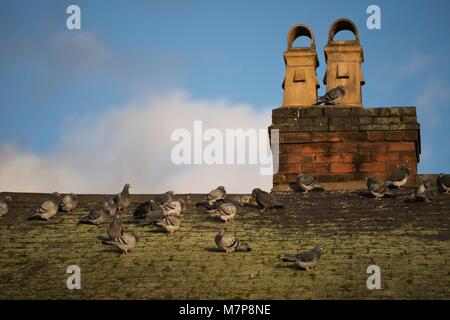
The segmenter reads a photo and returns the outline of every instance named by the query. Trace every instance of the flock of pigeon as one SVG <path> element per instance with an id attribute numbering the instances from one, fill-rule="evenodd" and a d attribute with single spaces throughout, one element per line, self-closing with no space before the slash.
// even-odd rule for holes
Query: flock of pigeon
<path id="1" fill-rule="evenodd" d="M 139 242 L 140 234 L 135 228 L 132 232 L 124 232 L 120 220 L 120 213 L 129 209 L 131 204 L 130 186 L 127 182 L 121 192 L 105 202 L 100 206 L 91 210 L 87 216 L 79 221 L 79 223 L 100 226 L 108 225 L 107 229 L 108 239 L 102 242 L 106 245 L 110 245 L 120 248 L 125 255 Z M 188 202 L 192 204 L 188 195 L 186 199 L 175 200 L 173 191 L 168 191 L 150 200 L 140 204 L 133 212 L 133 222 L 139 226 L 154 225 L 171 234 L 180 228 L 182 215 L 187 209 Z M 204 201 L 195 203 L 195 206 L 204 208 L 211 217 L 226 223 L 235 218 L 237 211 L 237 206 L 256 206 L 263 212 L 284 207 L 278 203 L 271 194 L 258 188 L 253 189 L 252 194 L 240 196 L 235 202 L 228 199 L 225 187 L 220 186 L 208 193 Z M 55 216 L 59 211 L 70 213 L 78 206 L 78 197 L 74 194 L 66 194 L 62 196 L 54 192 L 50 197 L 37 208 L 35 214 L 28 219 L 37 219 L 48 220 Z M 378 182 L 369 177 L 367 181 L 368 189 L 375 199 L 394 195 L 389 191 L 393 187 L 401 188 L 408 180 L 410 176 L 410 170 L 406 167 L 402 167 L 383 182 Z M 430 201 L 437 192 L 450 192 L 450 175 L 440 174 L 435 183 L 421 178 L 413 193 L 404 200 L 410 201 Z M 236 236 L 227 234 L 221 229 L 215 237 L 215 242 L 220 251 L 226 254 L 237 251 L 247 252 L 252 250 L 248 244 L 240 241 Z M 316 246 L 312 250 L 293 255 L 285 256 L 282 261 L 295 263 L 303 269 L 309 271 L 315 266 L 320 257 L 322 248 Z M 296 183 L 299 191 L 308 192 L 314 190 L 325 190 L 313 177 L 299 173 Z M 7 214 L 12 199 L 9 195 L 0 200 L 0 218 Z"/>

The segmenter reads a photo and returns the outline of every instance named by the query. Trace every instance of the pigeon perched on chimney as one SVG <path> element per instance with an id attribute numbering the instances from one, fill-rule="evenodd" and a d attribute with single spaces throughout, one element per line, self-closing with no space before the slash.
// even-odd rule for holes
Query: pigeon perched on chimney
<path id="1" fill-rule="evenodd" d="M 391 175 L 387 180 L 389 184 L 389 186 L 394 186 L 400 188 L 407 182 L 410 176 L 410 169 L 404 166 L 401 169 L 394 171 Z"/>
<path id="2" fill-rule="evenodd" d="M 175 194 L 175 192 L 173 191 L 168 191 L 164 193 L 156 196 L 153 198 L 154 202 L 162 206 L 163 206 L 172 201 Z"/>
<path id="3" fill-rule="evenodd" d="M 217 246 L 220 250 L 226 254 L 237 251 L 247 252 L 251 251 L 251 249 L 248 244 L 244 243 L 243 243 L 236 237 L 232 235 L 225 235 L 224 230 L 220 230 L 215 237 L 215 242 Z"/>
<path id="4" fill-rule="evenodd" d="M 252 196 L 254 195 L 242 195 L 238 196 L 236 201 L 239 205 L 243 207 L 246 206 L 257 206 L 256 199 Z"/>
<path id="5" fill-rule="evenodd" d="M 208 210 L 208 213 L 210 213 L 211 217 L 215 217 L 219 218 L 226 223 L 230 220 L 232 220 L 235 218 L 236 212 L 237 211 L 236 206 L 232 203 L 224 203 L 221 205 L 216 209 L 212 210 Z"/>
<path id="6" fill-rule="evenodd" d="M 164 218 L 155 222 L 155 226 L 156 225 L 163 228 L 166 232 L 170 234 L 176 231 L 180 228 L 181 222 L 182 221 L 178 218 L 174 216 L 168 216 Z"/>
<path id="7" fill-rule="evenodd" d="M 8 213 L 9 209 L 9 205 L 12 201 L 12 200 L 11 196 L 7 196 L 0 200 L 0 217 L 2 217 L 6 215 Z"/>
<path id="8" fill-rule="evenodd" d="M 321 104 L 328 105 L 335 105 L 340 103 L 345 95 L 345 91 L 344 86 L 340 85 L 328 91 L 325 95 L 318 98 L 316 105 L 323 105 Z"/>
<path id="9" fill-rule="evenodd" d="M 121 224 L 119 219 L 119 215 L 115 213 L 114 217 L 107 230 L 108 236 L 110 240 L 115 240 L 117 241 L 119 237 L 123 235 L 123 232 Z"/>
<path id="10" fill-rule="evenodd" d="M 314 190 L 320 190 L 324 191 L 324 187 L 317 183 L 317 182 L 315 178 L 311 176 L 300 173 L 297 178 L 297 183 L 299 187 L 302 191 L 306 192 Z"/>
<path id="11" fill-rule="evenodd" d="M 31 217 L 31 219 L 38 218 L 49 221 L 48 220 L 51 218 L 56 215 L 59 209 L 60 195 L 60 194 L 56 192 L 54 193 L 53 193 L 50 199 L 42 203 L 39 208 L 36 209 L 36 214 Z"/>
<path id="12" fill-rule="evenodd" d="M 389 195 L 389 193 L 387 193 L 387 189 L 391 182 L 387 181 L 382 183 L 380 182 L 375 181 L 372 177 L 368 177 L 367 180 L 367 186 L 369 191 L 377 200 L 385 196 L 385 195 Z"/>
<path id="13" fill-rule="evenodd" d="M 261 210 L 261 212 L 265 211 L 266 209 L 279 208 L 283 208 L 283 205 L 276 203 L 271 194 L 258 188 L 254 188 L 252 192 L 252 196 L 254 197 L 257 204 Z"/>
<path id="14" fill-rule="evenodd" d="M 310 251 L 308 251 L 300 253 L 296 255 L 287 255 L 283 258 L 282 259 L 283 262 L 293 262 L 295 263 L 303 269 L 307 271 L 311 271 L 318 262 L 320 258 L 322 249 L 320 246 L 316 246 Z"/>
<path id="15" fill-rule="evenodd" d="M 140 234 L 135 230 L 134 229 L 131 233 L 127 232 L 122 234 L 121 236 L 116 239 L 118 240 L 111 240 L 103 241 L 103 244 L 110 245 L 112 245 L 121 249 L 123 253 L 124 254 L 128 254 L 128 252 L 132 250 L 139 241 L 140 237 Z"/>
<path id="16" fill-rule="evenodd" d="M 213 205 L 216 202 L 222 200 L 224 200 L 226 196 L 226 191 L 224 186 L 220 186 L 215 189 L 209 192 L 209 193 L 206 198 L 206 201 L 207 199 L 209 205 Z"/>
<path id="17" fill-rule="evenodd" d="M 439 191 L 445 193 L 450 193 L 450 175 L 448 175 L 440 174 L 437 179 L 436 181 L 437 185 Z"/>
<path id="18" fill-rule="evenodd" d="M 118 194 L 114 197 L 114 200 L 117 205 L 119 211 L 126 210 L 130 206 L 131 202 L 131 198 L 129 192 L 129 190 L 131 187 L 129 183 L 126 183 L 123 188 L 122 192 Z"/>
<path id="19" fill-rule="evenodd" d="M 61 201 L 60 206 L 60 210 L 64 212 L 71 212 L 75 209 L 78 204 L 78 196 L 72 193 L 70 194 L 68 194 L 64 195 Z"/>
<path id="20" fill-rule="evenodd" d="M 163 219 L 167 216 L 164 211 L 162 207 L 153 200 L 151 200 L 142 204 L 137 208 L 134 214 L 134 218 L 139 220 L 138 225 L 142 226 L 149 225 L 153 225 L 157 221 Z"/>

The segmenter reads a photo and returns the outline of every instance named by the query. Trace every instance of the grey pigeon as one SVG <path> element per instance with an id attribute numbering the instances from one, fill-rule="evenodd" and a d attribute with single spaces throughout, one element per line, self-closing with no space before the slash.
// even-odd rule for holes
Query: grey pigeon
<path id="1" fill-rule="evenodd" d="M 317 190 L 324 190 L 323 186 L 317 183 L 316 179 L 314 177 L 300 173 L 297 178 L 297 184 L 299 188 L 303 191 L 307 193 L 308 191 Z"/>
<path id="2" fill-rule="evenodd" d="M 282 259 L 283 262 L 293 262 L 295 263 L 303 269 L 307 271 L 311 271 L 320 259 L 322 249 L 320 246 L 316 246 L 310 251 L 303 252 L 296 255 L 287 255 L 283 258 Z"/>
<path id="3" fill-rule="evenodd" d="M 102 206 L 103 210 L 107 211 L 111 216 L 115 215 L 118 210 L 118 205 L 114 200 L 114 198 L 112 198 L 104 202 Z"/>
<path id="4" fill-rule="evenodd" d="M 385 196 L 386 195 L 390 195 L 387 191 L 388 187 L 391 183 L 388 181 L 382 183 L 375 181 L 372 177 L 368 177 L 367 180 L 367 186 L 369 191 L 377 200 Z"/>
<path id="5" fill-rule="evenodd" d="M 207 196 L 206 195 L 206 199 L 209 205 L 211 205 L 220 200 L 224 200 L 226 196 L 226 191 L 224 186 L 220 186 L 215 189 L 209 192 Z"/>
<path id="6" fill-rule="evenodd" d="M 164 218 L 155 222 L 155 226 L 156 225 L 163 228 L 166 232 L 170 234 L 174 232 L 179 229 L 181 224 L 181 220 L 178 218 L 174 216 L 168 216 Z"/>
<path id="7" fill-rule="evenodd" d="M 238 238 L 232 235 L 225 235 L 224 230 L 220 230 L 215 237 L 215 242 L 217 246 L 220 250 L 226 254 L 231 253 L 229 252 L 240 251 L 247 252 L 251 251 L 251 248 L 246 243 L 242 243 Z"/>
<path id="8" fill-rule="evenodd" d="M 172 201 L 175 194 L 175 192 L 173 191 L 168 191 L 164 193 L 156 196 L 153 198 L 154 202 L 162 206 Z"/>
<path id="9" fill-rule="evenodd" d="M 88 216 L 80 220 L 79 223 L 86 224 L 91 224 L 95 225 L 100 226 L 110 221 L 111 221 L 111 214 L 103 208 L 98 208 L 91 210 L 88 215 Z"/>
<path id="10" fill-rule="evenodd" d="M 261 212 L 265 211 L 266 209 L 277 208 L 281 208 L 284 206 L 283 205 L 276 203 L 271 194 L 258 188 L 256 188 L 252 190 L 252 196 L 254 197 L 257 204 L 261 210 Z"/>
<path id="11" fill-rule="evenodd" d="M 78 198 L 75 194 L 71 193 L 72 194 L 68 194 L 64 195 L 61 201 L 60 206 L 60 210 L 64 212 L 71 212 L 75 209 L 78 204 Z"/>
<path id="12" fill-rule="evenodd" d="M 243 207 L 246 206 L 257 206 L 256 200 L 254 196 L 253 198 L 253 195 L 239 195 L 236 201 L 239 205 Z"/>
<path id="13" fill-rule="evenodd" d="M 9 209 L 9 204 L 10 204 L 12 200 L 11 196 L 7 196 L 0 200 L 0 217 L 2 217 L 6 215 L 8 213 Z"/>
<path id="14" fill-rule="evenodd" d="M 135 230 L 134 230 L 130 233 L 128 232 L 123 234 L 115 240 L 111 240 L 103 241 L 103 244 L 112 245 L 121 249 L 124 254 L 128 254 L 128 252 L 132 250 L 139 241 L 140 237 L 139 233 Z"/>
<path id="15" fill-rule="evenodd" d="M 31 217 L 32 218 L 39 218 L 47 221 L 51 218 L 56 215 L 59 209 L 60 195 L 56 192 L 52 194 L 51 199 L 47 200 L 41 204 L 39 208 L 36 209 L 36 214 Z"/>
<path id="16" fill-rule="evenodd" d="M 450 193 L 450 175 L 448 175 L 440 174 L 437 179 L 436 181 L 437 187 L 440 192 Z"/>
<path id="17" fill-rule="evenodd" d="M 160 207 L 164 210 L 163 211 L 165 216 L 176 216 L 180 217 L 181 215 L 182 209 L 180 201 L 174 200 L 173 200 Z"/>
<path id="18" fill-rule="evenodd" d="M 387 180 L 390 186 L 395 186 L 399 188 L 401 188 L 408 180 L 410 176 L 410 169 L 404 166 L 401 169 L 394 171 L 391 175 Z"/>
<path id="19" fill-rule="evenodd" d="M 335 105 L 340 103 L 345 95 L 345 90 L 343 86 L 340 85 L 328 91 L 324 96 L 320 96 L 318 99 L 316 104 L 319 105 L 323 104 L 326 105 Z"/>
<path id="20" fill-rule="evenodd" d="M 149 200 L 151 201 L 142 206 L 141 210 L 137 215 L 136 211 L 134 217 L 139 220 L 138 225 L 142 226 L 155 224 L 158 220 L 162 220 L 163 219 L 167 216 L 164 211 L 162 207 L 154 202 L 153 200 Z"/>
<path id="21" fill-rule="evenodd" d="M 207 211 L 210 213 L 211 217 L 215 217 L 219 218 L 226 223 L 230 220 L 232 220 L 235 218 L 236 212 L 237 211 L 236 206 L 232 203 L 224 203 L 221 205 L 216 209 Z"/>
<path id="22" fill-rule="evenodd" d="M 434 185 L 433 187 L 432 181 L 428 179 L 429 180 L 423 181 L 423 179 L 421 175 L 419 178 L 419 183 L 415 190 L 410 195 L 408 200 L 413 201 L 424 201 L 428 202 L 430 201 L 436 196 L 437 192 L 437 191 Z"/>
<path id="23" fill-rule="evenodd" d="M 128 209 L 131 203 L 131 198 L 129 192 L 129 190 L 131 187 L 129 183 L 126 183 L 123 188 L 122 192 L 118 194 L 114 197 L 114 200 L 116 203 L 119 211 Z"/>
<path id="24" fill-rule="evenodd" d="M 111 240 L 115 240 L 117 241 L 119 237 L 123 235 L 123 232 L 121 224 L 119 219 L 119 215 L 117 213 L 108 227 L 107 231 L 109 239 Z"/>

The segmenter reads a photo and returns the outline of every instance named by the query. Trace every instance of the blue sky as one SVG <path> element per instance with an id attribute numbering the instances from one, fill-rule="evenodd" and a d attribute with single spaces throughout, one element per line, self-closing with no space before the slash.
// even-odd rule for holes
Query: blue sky
<path id="1" fill-rule="evenodd" d="M 112 0 L 78 1 L 19 1 L 1 0 L 0 5 L 0 35 L 2 39 L 0 85 L 0 144 L 12 144 L 37 155 L 49 153 L 54 149 L 69 122 L 80 117 L 94 118 L 109 109 L 113 109 L 147 97 L 184 89 L 193 99 L 204 100 L 226 99 L 230 104 L 245 103 L 258 110 L 269 110 L 280 105 L 282 96 L 281 84 L 284 76 L 283 52 L 286 48 L 286 35 L 292 24 L 303 23 L 311 27 L 315 35 L 320 63 L 318 71 L 319 80 L 323 78 L 325 67 L 323 51 L 329 27 L 334 20 L 341 17 L 349 18 L 357 24 L 365 51 L 363 99 L 364 106 L 404 106 L 417 105 L 419 120 L 422 126 L 422 158 L 420 172 L 450 172 L 450 142 L 447 123 L 450 118 L 450 76 L 449 72 L 450 43 L 448 39 L 450 1 L 253 1 L 181 1 L 116 1 Z M 70 3 L 81 6 L 82 30 L 66 30 L 66 8 Z M 368 30 L 365 25 L 367 17 L 366 10 L 369 4 L 379 4 L 382 15 L 382 30 Z M 325 89 L 322 83 L 319 94 Z"/>

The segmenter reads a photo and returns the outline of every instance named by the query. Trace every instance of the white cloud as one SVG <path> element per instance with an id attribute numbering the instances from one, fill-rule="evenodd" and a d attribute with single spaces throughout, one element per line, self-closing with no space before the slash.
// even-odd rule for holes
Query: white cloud
<path id="1" fill-rule="evenodd" d="M 175 143 L 169 140 L 172 132 L 175 128 L 185 128 L 192 130 L 194 120 L 202 120 L 204 128 L 217 128 L 223 130 L 227 128 L 266 129 L 270 123 L 270 109 L 258 111 L 246 104 L 231 104 L 225 100 L 212 101 L 191 99 L 186 93 L 176 92 L 164 96 L 108 110 L 93 117 L 89 115 L 78 115 L 70 117 L 66 122 L 66 127 L 53 151 L 44 155 L 39 155 L 21 150 L 13 145 L 0 145 L 0 190 L 40 192 L 113 193 L 118 192 L 126 181 L 132 184 L 134 193 L 155 193 L 167 190 L 174 190 L 179 193 L 196 192 L 205 192 L 219 185 L 225 185 L 230 192 L 250 192 L 253 187 L 258 186 L 270 190 L 272 176 L 260 176 L 259 165 L 218 165 L 214 166 L 200 165 L 175 166 L 170 159 L 171 150 Z"/>

